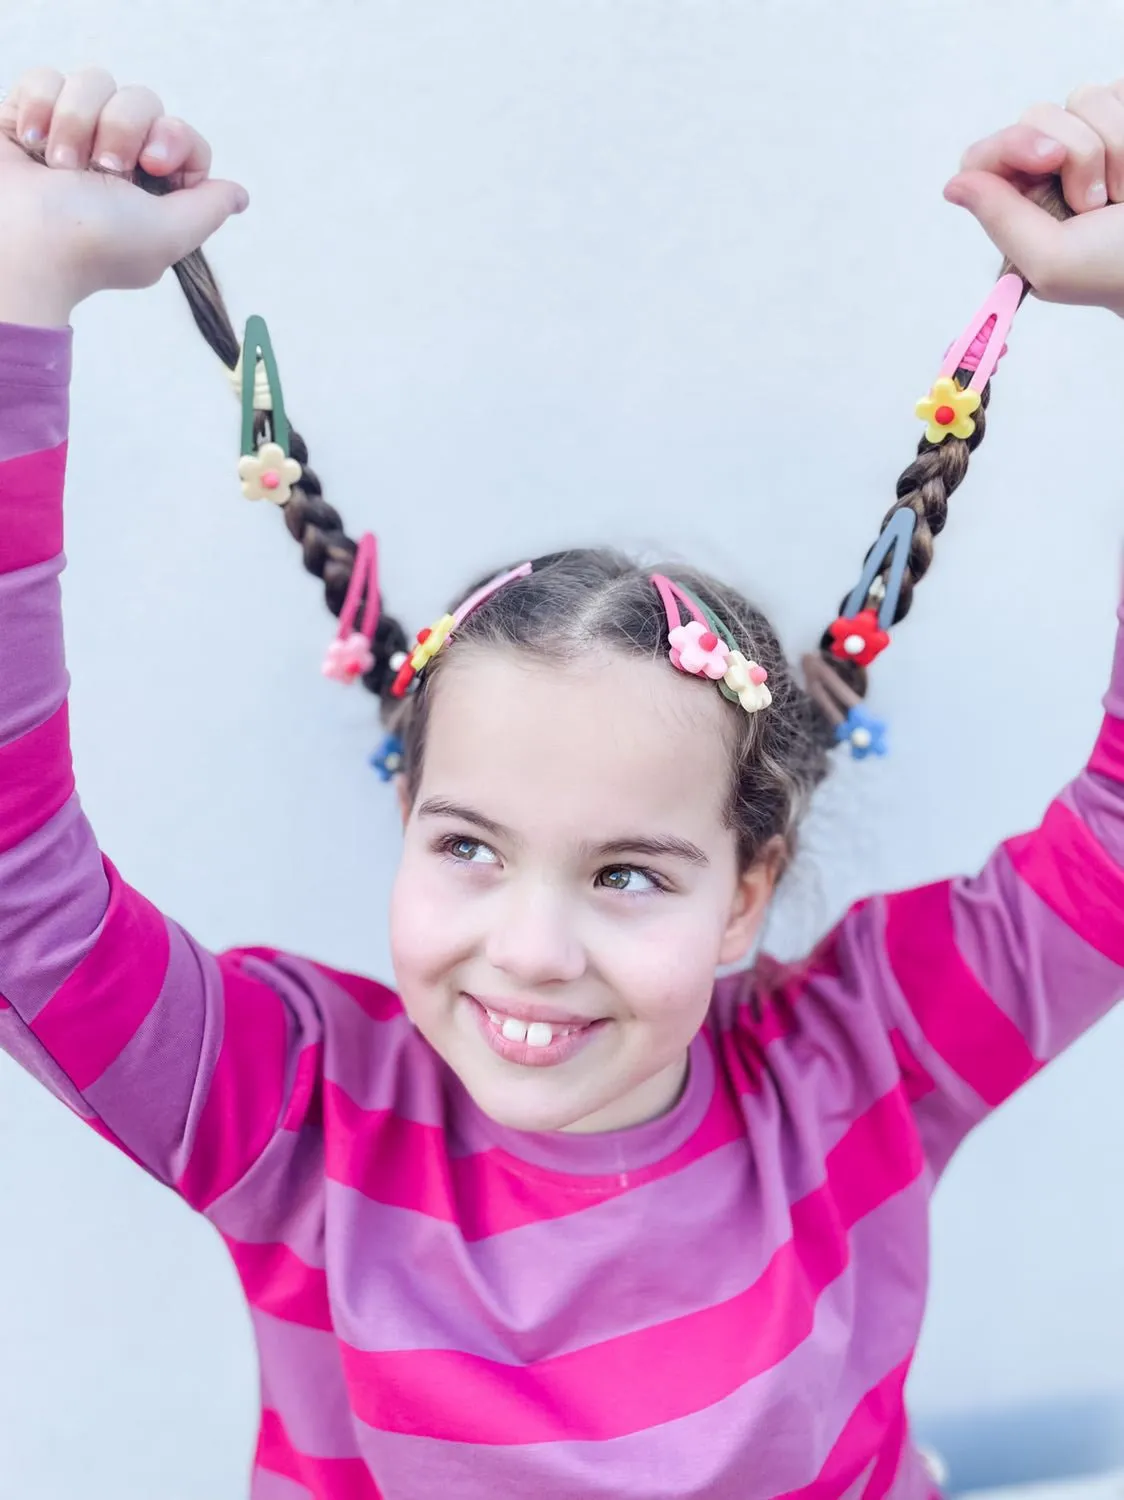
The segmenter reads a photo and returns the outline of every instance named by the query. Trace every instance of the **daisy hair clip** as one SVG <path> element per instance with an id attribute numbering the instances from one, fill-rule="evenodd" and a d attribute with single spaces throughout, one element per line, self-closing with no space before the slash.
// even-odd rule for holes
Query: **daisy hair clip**
<path id="1" fill-rule="evenodd" d="M 267 499 L 280 506 L 287 504 L 303 472 L 301 464 L 291 457 L 289 426 L 285 412 L 278 368 L 269 333 L 263 318 L 255 315 L 248 320 L 238 364 L 228 375 L 242 409 L 241 448 L 238 471 L 244 497 L 253 501 Z M 255 413 L 268 413 L 269 440 L 259 446 L 255 434 Z M 246 378 L 247 366 L 252 372 L 252 378 Z"/>
<path id="2" fill-rule="evenodd" d="M 665 608 L 668 628 L 668 652 L 672 665 L 681 672 L 715 682 L 724 696 L 751 714 L 767 709 L 772 701 L 766 670 L 740 653 L 730 633 L 717 616 L 680 586 L 661 573 L 650 576 Z M 679 608 L 680 602 L 691 616 L 684 624 Z"/>

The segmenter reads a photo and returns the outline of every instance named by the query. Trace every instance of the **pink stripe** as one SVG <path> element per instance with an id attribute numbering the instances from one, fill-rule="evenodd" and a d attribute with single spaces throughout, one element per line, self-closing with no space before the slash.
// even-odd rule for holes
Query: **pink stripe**
<path id="1" fill-rule="evenodd" d="M 849 1419 L 816 1480 L 798 1490 L 789 1492 L 777 1500 L 838 1500 L 860 1476 L 882 1443 L 882 1455 L 889 1453 L 889 1476 L 882 1456 L 863 1494 L 865 1500 L 882 1500 L 898 1469 L 905 1434 L 903 1391 L 910 1364 L 906 1362 L 893 1371 L 864 1397 Z"/>
<path id="2" fill-rule="evenodd" d="M 937 1053 L 988 1105 L 997 1106 L 1038 1071 L 1041 1066 L 1013 1021 L 994 1002 L 962 957 L 954 935 L 949 881 L 887 897 L 886 954 L 906 1000 L 925 1037 Z"/>
<path id="3" fill-rule="evenodd" d="M 894 1028 L 889 1033 L 889 1038 L 893 1052 L 902 1076 L 907 1095 L 911 1103 L 915 1103 L 935 1090 L 936 1086 L 935 1082 L 911 1051 L 900 1029 Z"/>
<path id="4" fill-rule="evenodd" d="M 121 1052 L 155 1004 L 164 981 L 169 955 L 169 935 L 164 916 L 121 878 L 108 861 L 104 862 L 110 890 L 109 904 L 96 943 L 30 1025 L 33 1033 L 81 1091 L 91 1086 Z"/>
<path id="5" fill-rule="evenodd" d="M 89 1118 L 86 1122 L 94 1132 L 111 1144 L 144 1170 L 148 1170 L 145 1165 L 104 1122 L 97 1115 Z"/>
<path id="6" fill-rule="evenodd" d="M 284 1243 L 254 1244 L 223 1236 L 234 1261 L 248 1301 L 253 1307 L 282 1320 L 325 1331 L 332 1330 L 325 1270 L 307 1264 Z"/>
<path id="7" fill-rule="evenodd" d="M 311 1043 L 302 1050 L 298 1058 L 293 1085 L 281 1124 L 284 1130 L 297 1131 L 307 1124 L 320 1124 L 321 1110 L 319 1091 L 319 1065 L 322 1048 L 319 1043 Z"/>
<path id="8" fill-rule="evenodd" d="M 63 510 L 62 501 L 68 445 L 64 441 L 55 448 L 9 460 L 0 465 L 0 573 L 14 572 L 57 557 L 63 546 Z"/>
<path id="9" fill-rule="evenodd" d="M 336 970 L 319 963 L 312 963 L 311 967 L 355 1000 L 366 1014 L 376 1020 L 389 1020 L 403 1012 L 402 1002 L 396 994 L 385 986 L 357 975 Z"/>
<path id="10" fill-rule="evenodd" d="M 65 701 L 49 719 L 18 739 L 0 747 L 0 854 L 16 847 L 50 820 L 73 794 L 75 786 L 70 756 L 68 707 Z"/>
<path id="11" fill-rule="evenodd" d="M 273 988 L 242 970 L 236 955 L 226 954 L 217 959 L 223 984 L 222 1041 L 186 1166 L 177 1186 L 187 1202 L 201 1211 L 231 1188 L 261 1154 L 278 1128 L 282 1115 L 288 1056 L 288 1028 L 285 1004 Z"/>
<path id="12" fill-rule="evenodd" d="M 256 1466 L 294 1480 L 306 1486 L 317 1500 L 382 1500 L 381 1494 L 362 1458 L 332 1459 L 316 1458 L 299 1452 L 294 1448 L 277 1413 L 268 1409 L 263 1411 L 255 1459 Z"/>
<path id="13" fill-rule="evenodd" d="M 1124 782 L 1124 720 L 1108 715 L 1103 721 L 1099 735 L 1088 765 L 1090 771 L 1117 782 Z"/>
<path id="14" fill-rule="evenodd" d="M 374 1201 L 411 1210 L 457 1225 L 469 1241 L 583 1210 L 670 1175 L 724 1145 L 744 1138 L 744 1121 L 722 1089 L 716 1089 L 706 1116 L 689 1141 L 658 1163 L 623 1174 L 568 1176 L 529 1171 L 526 1165 L 497 1147 L 458 1157 L 450 1157 L 444 1130 L 400 1117 L 389 1110 L 362 1110 L 338 1085 L 324 1081 L 326 1177 L 358 1191 Z"/>
<path id="15" fill-rule="evenodd" d="M 792 1235 L 751 1288 L 718 1305 L 565 1354 L 519 1367 L 448 1350 L 367 1352 L 339 1343 L 356 1416 L 375 1428 L 442 1440 L 493 1445 L 607 1440 L 680 1418 L 723 1399 L 788 1356 L 811 1332 L 818 1297 L 849 1263 L 849 1226 L 912 1182 L 922 1170 L 921 1152 L 903 1092 L 896 1089 L 860 1118 L 827 1158 L 827 1183 L 792 1207 Z"/>
<path id="16" fill-rule="evenodd" d="M 1065 804 L 1057 800 L 1049 808 L 1040 830 L 1008 842 L 1005 849 L 1017 874 L 1064 923 L 1087 944 L 1114 963 L 1124 966 L 1124 871 L 1110 859 L 1082 819 Z"/>

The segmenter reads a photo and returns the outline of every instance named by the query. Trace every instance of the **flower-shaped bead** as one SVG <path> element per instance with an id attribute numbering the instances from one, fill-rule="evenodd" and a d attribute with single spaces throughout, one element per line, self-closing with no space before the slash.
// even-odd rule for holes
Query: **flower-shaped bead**
<path id="1" fill-rule="evenodd" d="M 404 763 L 404 747 L 401 739 L 392 733 L 386 737 L 374 755 L 370 758 L 370 763 L 384 783 L 388 783 L 402 771 Z"/>
<path id="2" fill-rule="evenodd" d="M 244 455 L 240 458 L 238 469 L 244 497 L 251 500 L 268 499 L 279 505 L 286 504 L 291 497 L 293 487 L 301 478 L 302 468 L 297 461 L 287 456 L 279 444 L 271 442 L 263 445 L 256 453 Z"/>
<path id="3" fill-rule="evenodd" d="M 730 658 L 730 648 L 705 625 L 695 619 L 675 627 L 669 632 L 670 658 L 674 666 L 687 673 L 717 681 L 725 676 Z"/>
<path id="4" fill-rule="evenodd" d="M 739 651 L 732 651 L 729 656 L 727 668 L 723 681 L 726 688 L 735 695 L 742 708 L 751 714 L 771 706 L 773 696 L 766 685 L 768 673 L 756 663 L 749 661 Z"/>
<path id="5" fill-rule="evenodd" d="M 415 673 L 423 670 L 442 648 L 455 624 L 454 617 L 447 613 L 431 626 L 419 632 L 417 639 L 417 645 L 410 658 L 410 663 Z"/>
<path id="6" fill-rule="evenodd" d="M 830 652 L 838 658 L 862 666 L 868 666 L 890 643 L 890 635 L 879 627 L 877 613 L 869 608 L 852 617 L 840 617 L 832 625 L 829 632 L 833 641 Z"/>
<path id="7" fill-rule="evenodd" d="M 322 667 L 322 674 L 326 677 L 344 683 L 353 683 L 372 669 L 375 664 L 375 658 L 369 640 L 361 632 L 353 631 L 343 639 L 336 639 L 329 645 Z"/>
<path id="8" fill-rule="evenodd" d="M 981 396 L 977 391 L 961 389 L 954 379 L 946 376 L 938 379 L 927 397 L 918 402 L 915 409 L 917 417 L 926 422 L 926 437 L 931 444 L 940 445 L 949 434 L 965 440 L 973 435 L 976 425 L 972 415 L 981 405 Z"/>
<path id="9" fill-rule="evenodd" d="M 872 755 L 882 756 L 887 753 L 886 724 L 857 707 L 852 707 L 845 720 L 836 727 L 835 738 L 837 743 L 849 745 L 852 757 L 858 761 Z"/>

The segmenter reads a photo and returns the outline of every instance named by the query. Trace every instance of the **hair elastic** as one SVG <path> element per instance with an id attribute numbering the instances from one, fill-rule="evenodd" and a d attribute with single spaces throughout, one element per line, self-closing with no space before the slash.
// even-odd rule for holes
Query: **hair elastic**
<path id="1" fill-rule="evenodd" d="M 667 617 L 669 657 L 673 665 L 682 672 L 716 682 L 725 697 L 751 714 L 770 706 L 773 697 L 766 685 L 768 675 L 764 668 L 746 658 L 739 650 L 729 631 L 716 616 L 679 585 L 664 575 L 652 574 L 650 580 L 660 595 Z M 680 601 L 693 617 L 684 625 L 679 611 Z"/>
<path id="2" fill-rule="evenodd" d="M 508 583 L 531 574 L 534 565 L 528 561 L 518 567 L 499 574 L 477 590 L 459 606 L 455 613 L 443 615 L 431 626 L 419 632 L 414 650 L 400 668 L 391 690 L 393 697 L 403 698 L 417 677 L 438 654 L 452 635 L 479 606 Z"/>
<path id="3" fill-rule="evenodd" d="M 380 614 L 381 602 L 378 580 L 378 555 L 376 538 L 368 531 L 358 541 L 347 592 L 341 612 L 337 636 L 329 646 L 321 669 L 324 676 L 343 683 L 353 683 L 373 669 L 375 661 L 372 645 Z M 361 602 L 365 604 L 362 622 L 357 630 L 355 625 Z"/>

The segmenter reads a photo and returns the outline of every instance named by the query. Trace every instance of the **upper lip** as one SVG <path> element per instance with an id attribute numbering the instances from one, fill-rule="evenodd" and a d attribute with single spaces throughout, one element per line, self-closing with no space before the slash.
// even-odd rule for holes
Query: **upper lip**
<path id="1" fill-rule="evenodd" d="M 554 1007 L 528 1003 L 515 1000 L 470 993 L 469 997 L 485 1009 L 529 1023 L 537 1022 L 554 1025 L 567 1025 L 584 1026 L 592 1024 L 601 1017 L 583 1016 Z"/>

